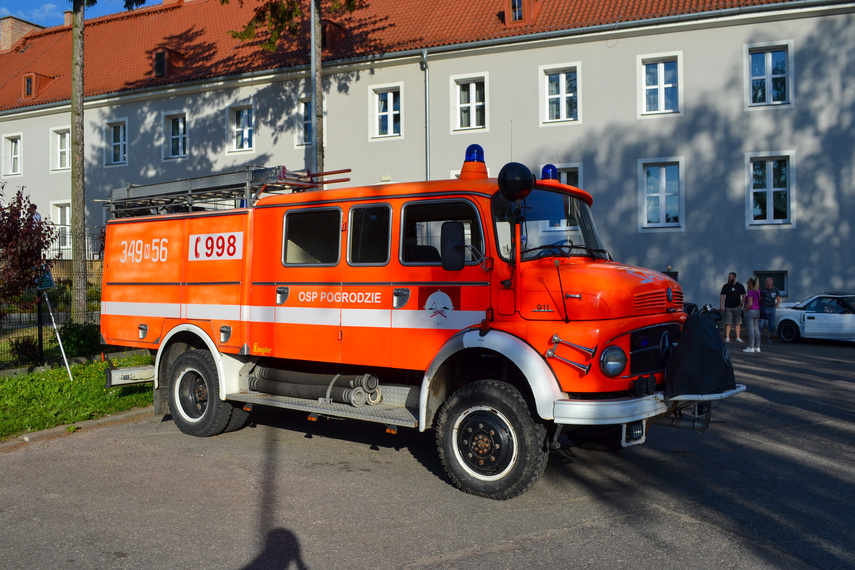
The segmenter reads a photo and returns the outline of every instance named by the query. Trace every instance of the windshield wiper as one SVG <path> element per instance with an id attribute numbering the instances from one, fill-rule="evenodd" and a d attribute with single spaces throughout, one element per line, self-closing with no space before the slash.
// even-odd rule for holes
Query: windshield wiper
<path id="1" fill-rule="evenodd" d="M 577 245 L 572 243 L 558 243 L 536 246 L 523 250 L 522 254 L 539 251 L 540 253 L 530 257 L 529 259 L 535 259 L 547 256 L 550 249 L 553 255 L 563 255 L 569 257 L 570 253 L 573 249 L 580 249 L 594 257 L 599 253 L 610 260 L 611 256 L 606 249 L 592 248 L 582 245 Z"/>

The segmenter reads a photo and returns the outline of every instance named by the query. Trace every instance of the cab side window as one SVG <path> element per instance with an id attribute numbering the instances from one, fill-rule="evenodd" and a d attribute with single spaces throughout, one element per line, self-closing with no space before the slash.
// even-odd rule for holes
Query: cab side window
<path id="1" fill-rule="evenodd" d="M 341 211 L 337 209 L 312 209 L 306 210 L 289 211 L 285 215 L 284 228 L 283 265 L 336 265 L 340 257 L 341 229 Z"/>
<path id="2" fill-rule="evenodd" d="M 391 206 L 387 204 L 353 207 L 350 211 L 349 238 L 349 255 L 348 260 L 351 265 L 384 265 L 389 262 L 390 254 L 391 230 Z"/>
<path id="3" fill-rule="evenodd" d="M 414 265 L 439 265 L 441 261 L 441 232 L 442 224 L 447 221 L 457 221 L 464 225 L 466 244 L 483 253 L 483 244 L 481 228 L 477 212 L 471 203 L 464 201 L 434 201 L 408 204 L 404 206 L 402 226 L 402 244 L 401 259 L 403 263 Z M 474 261 L 475 257 L 468 246 L 466 252 L 466 262 Z"/>

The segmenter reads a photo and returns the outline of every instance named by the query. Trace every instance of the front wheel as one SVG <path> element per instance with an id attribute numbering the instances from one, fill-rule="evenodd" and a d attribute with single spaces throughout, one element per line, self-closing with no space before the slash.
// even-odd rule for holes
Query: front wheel
<path id="1" fill-rule="evenodd" d="M 169 375 L 169 408 L 174 422 L 183 433 L 200 437 L 206 437 L 222 433 L 229 423 L 232 413 L 232 405 L 219 399 L 219 386 L 216 366 L 211 354 L 203 350 L 190 350 L 180 355 L 172 365 Z"/>
<path id="2" fill-rule="evenodd" d="M 791 343 L 799 340 L 800 334 L 798 326 L 793 321 L 785 321 L 780 325 L 778 333 L 782 341 L 787 343 Z"/>
<path id="3" fill-rule="evenodd" d="M 528 406 L 519 391 L 509 384 L 491 380 L 484 380 L 465 385 L 450 396 L 439 410 L 436 432 L 439 455 L 450 478 L 462 490 L 473 495 L 500 500 L 511 499 L 524 493 L 538 481 L 546 467 L 548 456 L 545 427 L 534 420 Z"/>

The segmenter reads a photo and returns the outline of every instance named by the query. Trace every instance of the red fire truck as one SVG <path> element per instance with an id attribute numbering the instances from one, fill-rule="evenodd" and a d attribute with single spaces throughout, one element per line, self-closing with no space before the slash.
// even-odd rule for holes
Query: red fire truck
<path id="1" fill-rule="evenodd" d="M 465 492 L 504 500 L 520 495 L 537 482 L 562 434 L 575 442 L 589 437 L 619 448 L 645 442 L 651 423 L 706 430 L 713 404 L 746 389 L 733 381 L 697 383 L 715 370 L 694 357 L 683 359 L 682 371 L 670 372 L 672 357 L 690 345 L 680 285 L 660 272 L 615 263 L 600 240 L 591 214 L 592 195 L 554 180 L 554 168 L 547 167 L 538 181 L 524 165 L 509 162 L 495 179 L 488 178 L 481 147 L 470 146 L 459 179 L 331 189 L 330 176 L 267 168 L 115 190 L 110 199 L 114 219 L 107 223 L 100 326 L 106 343 L 150 349 L 156 364 L 146 369 L 108 372 L 108 385 L 154 380 L 156 399 L 165 394 L 172 419 L 181 431 L 196 436 L 211 436 L 243 427 L 254 405 L 302 411 L 311 418 L 334 417 L 384 424 L 391 433 L 402 427 L 435 431 L 440 457 L 451 480 Z M 708 358 L 731 365 L 719 338 L 703 352 Z"/>

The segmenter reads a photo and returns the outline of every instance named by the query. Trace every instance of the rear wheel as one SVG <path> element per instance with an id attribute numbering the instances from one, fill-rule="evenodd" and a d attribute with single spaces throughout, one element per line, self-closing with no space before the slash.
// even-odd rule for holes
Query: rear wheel
<path id="1" fill-rule="evenodd" d="M 534 420 L 524 399 L 516 388 L 503 382 L 487 380 L 469 383 L 452 394 L 439 410 L 436 430 L 438 451 L 449 477 L 462 490 L 473 495 L 502 500 L 514 498 L 524 493 L 538 481 L 546 467 L 548 456 L 545 427 Z"/>
<path id="2" fill-rule="evenodd" d="M 171 367 L 169 377 L 169 408 L 174 422 L 182 432 L 199 437 L 205 437 L 222 433 L 229 423 L 232 413 L 232 405 L 219 399 L 219 387 L 216 366 L 212 356 L 209 352 L 201 350 L 189 350 L 178 357 Z"/>
<path id="3" fill-rule="evenodd" d="M 793 321 L 785 321 L 780 326 L 778 332 L 779 336 L 783 342 L 791 343 L 799 340 L 800 334 L 798 326 Z"/>

